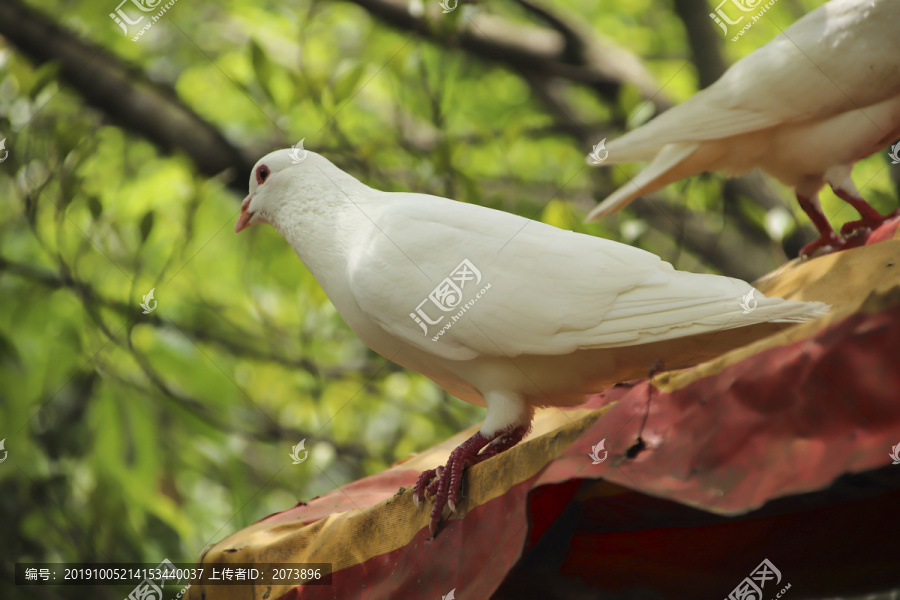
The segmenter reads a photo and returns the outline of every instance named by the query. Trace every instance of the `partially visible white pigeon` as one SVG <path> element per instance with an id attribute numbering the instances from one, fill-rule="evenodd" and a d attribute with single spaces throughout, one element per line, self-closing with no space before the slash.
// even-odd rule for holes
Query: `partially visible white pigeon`
<path id="1" fill-rule="evenodd" d="M 820 238 L 805 247 L 800 253 L 805 256 L 824 246 L 840 249 L 847 242 L 836 235 L 819 207 L 818 192 L 826 183 L 861 214 L 862 220 L 843 225 L 842 233 L 876 228 L 886 219 L 868 205 L 860 195 L 851 178 L 853 163 L 883 149 L 900 135 L 900 0 L 832 0 L 797 21 L 779 36 L 730 67 L 714 84 L 635 130 L 607 144 L 608 155 L 604 163 L 651 161 L 635 178 L 612 194 L 590 213 L 587 220 L 594 220 L 623 208 L 634 199 L 686 177 L 709 171 L 723 171 L 726 176 L 739 176 L 757 167 L 795 189 L 797 199 L 820 233 Z"/>
<path id="2" fill-rule="evenodd" d="M 583 403 L 587 393 L 600 391 L 616 382 L 645 376 L 658 358 L 670 369 L 693 364 L 778 329 L 772 322 L 797 322 L 826 313 L 827 305 L 767 298 L 743 281 L 719 276 L 682 272 L 648 252 L 608 240 L 566 231 L 504 212 L 424 194 L 386 193 L 370 188 L 311 150 L 302 163 L 292 163 L 290 150 L 279 150 L 262 158 L 254 169 L 235 229 L 237 233 L 254 223 L 269 223 L 292 246 L 352 330 L 377 353 L 427 377 L 458 398 L 488 408 L 482 429 L 452 452 L 445 468 L 423 472 L 413 495 L 418 506 L 426 494 L 436 496 L 429 527 L 435 533 L 446 503 L 455 512 L 463 469 L 513 446 L 529 431 L 534 406 L 573 406 Z"/>

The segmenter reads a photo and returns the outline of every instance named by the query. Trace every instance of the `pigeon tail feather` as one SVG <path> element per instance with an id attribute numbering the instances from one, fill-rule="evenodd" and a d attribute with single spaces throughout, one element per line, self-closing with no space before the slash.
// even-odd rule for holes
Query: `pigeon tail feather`
<path id="1" fill-rule="evenodd" d="M 676 174 L 672 172 L 695 151 L 699 144 L 670 144 L 663 148 L 650 165 L 608 197 L 590 212 L 585 221 L 589 222 L 594 221 L 620 210 L 637 198 L 657 190 L 680 178 L 681 174 Z"/>

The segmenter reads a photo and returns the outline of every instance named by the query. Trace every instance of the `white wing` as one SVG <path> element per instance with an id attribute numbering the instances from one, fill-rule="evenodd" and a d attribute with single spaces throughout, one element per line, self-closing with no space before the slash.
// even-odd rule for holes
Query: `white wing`
<path id="1" fill-rule="evenodd" d="M 653 254 L 608 240 L 574 233 L 499 211 L 420 194 L 385 194 L 380 201 L 362 207 L 374 224 L 365 243 L 356 243 L 357 252 L 350 266 L 350 288 L 361 310 L 387 333 L 432 354 L 461 361 L 479 356 L 559 355 L 583 348 L 629 346 L 776 319 L 796 320 L 822 310 L 822 306 L 760 298 L 758 308 L 748 316 L 741 312 L 740 301 L 751 288 L 747 283 L 725 277 L 679 272 Z M 462 307 L 444 313 L 427 300 L 429 293 L 465 259 L 469 260 L 481 273 L 481 282 L 469 281 L 462 294 L 467 303 L 489 283 L 489 287 L 435 343 L 434 330 L 450 322 Z M 444 317 L 439 325 L 430 327 L 427 335 L 410 315 L 424 299 L 433 319 Z"/>
<path id="2" fill-rule="evenodd" d="M 900 50 L 900 37 L 897 24 L 900 20 L 900 3 L 896 0 L 833 0 L 805 16 L 774 39 L 733 65 L 720 79 L 685 102 L 667 111 L 645 125 L 607 144 L 610 155 L 606 162 L 627 162 L 651 160 L 659 148 L 668 143 L 720 139 L 786 123 L 823 118 L 854 109 L 863 109 L 900 93 L 900 72 L 897 61 Z"/>

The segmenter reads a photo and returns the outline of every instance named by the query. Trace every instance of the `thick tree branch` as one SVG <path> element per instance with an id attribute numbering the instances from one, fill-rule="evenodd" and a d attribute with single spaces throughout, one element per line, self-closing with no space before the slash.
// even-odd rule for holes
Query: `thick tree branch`
<path id="1" fill-rule="evenodd" d="M 440 16 L 416 16 L 411 14 L 407 0 L 350 0 L 389 25 L 399 29 L 418 33 L 426 39 L 450 48 L 459 48 L 482 60 L 498 62 L 518 73 L 540 79 L 551 78 L 565 80 L 590 87 L 606 100 L 614 100 L 624 84 L 634 85 L 646 99 L 654 99 L 658 106 L 666 107 L 670 104 L 659 94 L 659 86 L 638 58 L 621 48 L 592 36 L 586 36 L 570 23 L 531 2 L 520 2 L 522 6 L 551 25 L 551 29 L 516 24 L 495 16 L 479 14 L 459 20 L 459 30 L 450 35 L 430 22 Z"/>
<path id="2" fill-rule="evenodd" d="M 699 88 L 706 88 L 718 79 L 727 68 L 727 64 L 721 52 L 719 29 L 709 17 L 709 6 L 706 0 L 674 0 L 675 11 L 684 25 L 693 58 L 692 59 L 697 71 Z"/>
<path id="3" fill-rule="evenodd" d="M 582 32 L 577 31 L 574 25 L 570 24 L 563 18 L 546 8 L 530 0 L 515 0 L 522 8 L 538 17 L 559 33 L 563 37 L 565 44 L 562 56 L 565 61 L 574 64 L 585 64 L 588 45 L 583 37 Z"/>

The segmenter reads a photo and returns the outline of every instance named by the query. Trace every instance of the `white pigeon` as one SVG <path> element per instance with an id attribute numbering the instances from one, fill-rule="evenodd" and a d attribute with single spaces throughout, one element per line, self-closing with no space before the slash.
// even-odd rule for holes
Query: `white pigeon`
<path id="1" fill-rule="evenodd" d="M 369 187 L 310 150 L 303 162 L 293 163 L 290 150 L 278 150 L 262 158 L 254 169 L 234 232 L 256 223 L 269 223 L 290 244 L 352 330 L 377 353 L 426 376 L 453 395 L 488 410 L 481 430 L 452 452 L 445 468 L 424 472 L 413 494 L 417 507 L 425 495 L 436 497 L 429 528 L 435 533 L 446 503 L 455 512 L 463 468 L 515 445 L 528 432 L 535 406 L 573 406 L 583 403 L 587 393 L 600 391 L 619 381 L 645 376 L 658 358 L 670 368 L 690 365 L 777 330 L 776 322 L 798 322 L 826 313 L 828 306 L 766 297 L 743 281 L 720 276 L 678 271 L 651 253 L 615 242 L 572 232 L 493 209 L 418 193 L 386 193 Z"/>
<path id="2" fill-rule="evenodd" d="M 850 177 L 853 163 L 885 148 L 900 135 L 900 0 L 832 0 L 800 19 L 773 40 L 736 63 L 712 85 L 640 127 L 608 143 L 605 163 L 650 161 L 649 165 L 629 182 L 609 196 L 588 215 L 588 222 L 622 209 L 634 199 L 686 177 L 709 171 L 722 171 L 731 178 L 759 168 L 795 190 L 798 201 L 821 235 L 800 252 L 806 256 L 820 247 L 842 248 L 847 242 L 836 235 L 819 207 L 818 192 L 826 183 L 861 214 L 862 220 L 845 224 L 841 233 L 877 228 L 886 219 L 865 202 Z"/>

